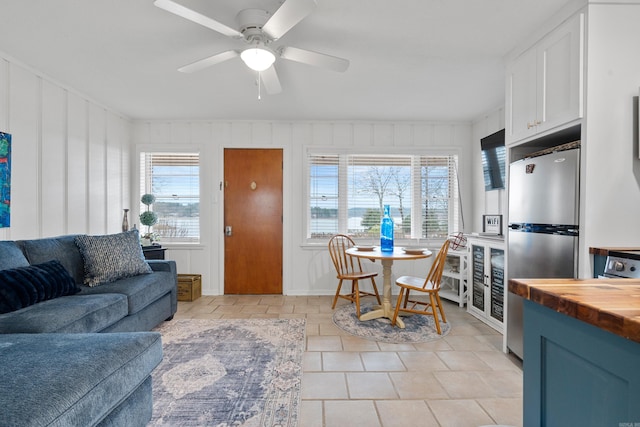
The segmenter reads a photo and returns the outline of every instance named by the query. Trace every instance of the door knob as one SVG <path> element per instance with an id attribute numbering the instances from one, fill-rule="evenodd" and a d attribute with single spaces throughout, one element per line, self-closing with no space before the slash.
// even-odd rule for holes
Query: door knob
<path id="1" fill-rule="evenodd" d="M 226 236 L 232 236 L 232 227 L 230 226 L 225 226 L 225 231 L 224 231 Z"/>

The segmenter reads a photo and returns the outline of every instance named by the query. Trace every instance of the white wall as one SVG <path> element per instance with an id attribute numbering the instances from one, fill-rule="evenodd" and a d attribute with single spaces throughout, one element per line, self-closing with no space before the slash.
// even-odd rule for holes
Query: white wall
<path id="1" fill-rule="evenodd" d="M 75 233 L 103 234 L 121 230 L 122 209 L 129 206 L 129 178 L 130 124 L 127 119 L 22 65 L 14 60 L 0 55 L 0 131 L 12 134 L 11 227 L 0 229 L 0 239 L 24 239 Z"/>
<path id="2" fill-rule="evenodd" d="M 457 149 L 459 154 L 461 189 L 464 207 L 470 207 L 472 202 L 471 189 L 471 124 L 462 123 L 318 122 L 299 122 L 201 121 L 195 122 L 173 121 L 134 122 L 133 131 L 133 142 L 139 147 L 180 145 L 200 149 L 203 175 L 201 191 L 202 221 L 202 244 L 194 248 L 190 248 L 168 245 L 167 257 L 175 259 L 180 273 L 198 273 L 203 275 L 203 294 L 223 294 L 223 252 L 222 195 L 219 184 L 222 179 L 222 156 L 224 148 L 282 148 L 284 155 L 284 239 L 283 292 L 290 295 L 321 295 L 335 292 L 335 275 L 325 246 L 315 247 L 302 245 L 305 237 L 303 220 L 304 214 L 303 196 L 304 192 L 304 147 L 310 146 L 359 147 L 366 151 L 366 147 L 440 147 Z M 393 267 L 396 274 L 418 274 L 427 269 L 428 262 L 400 263 Z M 132 193 L 136 198 L 139 191 L 132 182 Z M 381 270 L 381 265 L 368 263 L 370 268 Z"/>
<path id="3" fill-rule="evenodd" d="M 585 124 L 582 131 L 583 170 L 581 199 L 581 231 L 582 239 L 580 260 L 582 277 L 589 277 L 591 273 L 588 251 L 588 247 L 602 247 L 623 246 L 640 247 L 640 166 L 638 158 L 638 142 L 637 101 L 640 85 L 640 56 L 637 51 L 640 34 L 640 4 L 634 0 L 634 4 L 593 4 L 588 6 L 587 23 L 587 91 L 585 115 Z"/>
<path id="4" fill-rule="evenodd" d="M 201 150 L 203 158 L 202 244 L 188 249 L 171 247 L 166 256 L 176 260 L 180 273 L 203 273 L 203 294 L 223 294 L 222 195 L 218 186 L 222 178 L 222 154 L 225 147 L 282 148 L 284 152 L 284 294 L 305 295 L 331 294 L 335 289 L 335 277 L 325 247 L 304 246 L 303 211 L 303 159 L 305 146 L 368 147 L 413 147 L 454 148 L 459 154 L 461 192 L 465 217 L 473 216 L 472 153 L 472 127 L 470 123 L 350 122 L 226 122 L 221 121 L 177 122 L 134 122 L 11 58 L 0 55 L 0 127 L 0 131 L 12 133 L 12 195 L 11 228 L 0 229 L 0 239 L 25 239 L 76 233 L 102 234 L 119 232 L 123 208 L 131 208 L 130 223 L 137 223 L 138 190 L 136 147 L 151 146 L 164 148 L 177 145 Z M 394 269 L 395 274 L 420 274 L 427 269 L 429 261 L 397 264 Z M 381 270 L 379 264 L 371 264 L 370 268 Z M 464 231 L 471 231 L 468 221 Z"/>
<path id="5" fill-rule="evenodd" d="M 507 203 L 506 190 L 503 189 L 499 190 L 485 191 L 480 140 L 485 137 L 505 128 L 505 114 L 504 107 L 493 111 L 474 121 L 472 129 L 472 142 L 471 146 L 472 152 L 472 183 L 471 192 L 473 195 L 473 208 L 470 215 L 465 215 L 465 221 L 469 230 L 473 232 L 482 232 L 482 215 L 490 215 L 497 214 L 506 215 L 508 207 Z M 505 224 L 502 225 L 504 230 Z"/>
<path id="6" fill-rule="evenodd" d="M 119 232 L 123 208 L 131 208 L 129 223 L 137 223 L 138 191 L 136 147 L 152 146 L 162 148 L 178 146 L 200 149 L 203 157 L 202 245 L 186 249 L 171 246 L 166 256 L 177 261 L 179 272 L 203 274 L 203 294 L 223 294 L 222 196 L 218 185 L 222 178 L 222 154 L 225 147 L 284 148 L 284 206 L 285 212 L 283 289 L 286 294 L 314 295 L 332 293 L 335 288 L 335 279 L 325 247 L 304 246 L 303 213 L 303 159 L 305 146 L 367 147 L 415 147 L 454 148 L 459 154 L 461 192 L 465 214 L 472 211 L 471 147 L 472 131 L 469 123 L 347 122 L 229 122 L 218 121 L 182 122 L 131 122 L 117 113 L 7 56 L 0 55 L 0 124 L 0 131 L 12 133 L 12 222 L 10 228 L 0 229 L 0 239 L 25 239 L 76 233 L 102 234 Z M 428 267 L 428 261 L 396 265 L 396 274 L 419 274 Z M 380 270 L 379 264 L 371 264 L 371 268 Z"/>

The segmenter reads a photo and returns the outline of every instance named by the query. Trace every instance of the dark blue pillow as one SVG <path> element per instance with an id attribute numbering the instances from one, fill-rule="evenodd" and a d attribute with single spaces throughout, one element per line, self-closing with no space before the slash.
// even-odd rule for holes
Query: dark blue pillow
<path id="1" fill-rule="evenodd" d="M 58 260 L 54 260 L 45 263 L 10 269 L 0 270 L 0 313 L 6 313 L 27 307 L 43 301 L 77 293 L 81 290 L 76 285 L 74 280 Z"/>

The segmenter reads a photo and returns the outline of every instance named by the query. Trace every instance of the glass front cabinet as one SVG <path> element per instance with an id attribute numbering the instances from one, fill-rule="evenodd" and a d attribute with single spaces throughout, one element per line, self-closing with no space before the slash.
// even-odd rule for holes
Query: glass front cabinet
<path id="1" fill-rule="evenodd" d="M 498 331 L 503 333 L 504 318 L 505 314 L 504 310 L 505 294 L 504 261 L 504 241 L 496 239 L 469 239 L 468 244 L 470 254 L 469 282 L 471 286 L 468 296 L 467 310 L 471 314 Z"/>

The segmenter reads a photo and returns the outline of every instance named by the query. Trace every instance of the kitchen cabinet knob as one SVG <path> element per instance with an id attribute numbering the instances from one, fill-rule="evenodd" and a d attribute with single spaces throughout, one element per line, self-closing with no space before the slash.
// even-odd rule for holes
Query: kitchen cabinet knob
<path id="1" fill-rule="evenodd" d="M 535 127 L 543 123 L 541 121 L 536 119 L 532 122 L 527 122 L 527 129 L 530 129 Z"/>

